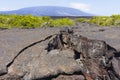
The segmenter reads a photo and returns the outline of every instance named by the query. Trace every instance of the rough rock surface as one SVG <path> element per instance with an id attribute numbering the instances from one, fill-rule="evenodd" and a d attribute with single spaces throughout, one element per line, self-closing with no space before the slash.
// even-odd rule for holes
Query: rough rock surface
<path id="1" fill-rule="evenodd" d="M 53 77 L 53 80 L 85 80 L 84 76 L 80 75 L 71 75 L 73 76 L 69 75 L 61 75 L 56 78 L 54 79 Z"/>
<path id="2" fill-rule="evenodd" d="M 75 55 L 73 51 L 69 49 L 64 50 L 60 51 L 59 49 L 51 50 L 49 53 L 46 49 L 50 40 L 53 38 L 49 35 L 58 34 L 60 29 L 58 28 L 47 28 L 45 29 L 28 29 L 30 30 L 24 29 L 19 29 L 5 30 L 1 30 L 0 33 L 0 80 L 31 80 L 35 79 L 46 80 L 85 80 L 85 77 L 81 74 L 81 70 L 80 65 L 75 59 Z M 79 34 L 87 37 L 91 39 L 95 39 L 102 40 L 106 41 L 106 43 L 114 47 L 115 49 L 120 50 L 120 33 L 120 28 L 108 28 L 98 27 L 92 26 L 88 24 L 82 24 L 78 26 L 80 27 L 74 27 L 72 28 L 75 33 L 73 34 Z M 117 59 L 116 57 L 112 59 L 111 63 L 117 66 L 113 66 L 113 70 L 118 77 L 120 77 L 120 73 L 118 72 L 120 69 L 119 64 L 120 66 L 120 62 L 119 58 L 120 56 L 117 52 Z M 113 79 L 116 80 L 120 80 L 118 79 Z"/>
<path id="3" fill-rule="evenodd" d="M 45 30 L 47 29 L 35 30 L 24 30 L 14 29 L 12 30 L 6 30 L 0 31 L 0 56 L 1 54 L 0 59 L 0 71 L 3 71 L 1 72 L 0 73 L 1 74 L 7 73 L 6 72 L 6 67 L 9 66 L 9 65 L 12 61 L 18 54 L 18 53 L 28 46 L 32 45 L 30 46 L 32 46 L 33 43 L 37 43 L 41 40 L 48 36 L 54 34 L 52 33 L 51 33 L 53 29 Z M 48 31 L 50 33 L 44 33 Z M 57 32 L 57 29 L 56 30 Z"/>

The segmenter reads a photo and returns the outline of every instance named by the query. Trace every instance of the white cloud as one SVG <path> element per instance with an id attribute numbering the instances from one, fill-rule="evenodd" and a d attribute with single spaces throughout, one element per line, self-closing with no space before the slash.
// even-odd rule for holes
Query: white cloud
<path id="1" fill-rule="evenodd" d="M 1 8 L 0 11 L 4 11 L 9 10 L 8 8 Z"/>
<path id="2" fill-rule="evenodd" d="M 70 3 L 70 7 L 74 8 L 85 11 L 90 11 L 90 5 L 83 3 L 78 3 L 72 2 L 74 3 Z"/>
<path id="3" fill-rule="evenodd" d="M 0 8 L 0 11 L 6 11 L 13 10 L 15 9 L 5 8 Z"/>

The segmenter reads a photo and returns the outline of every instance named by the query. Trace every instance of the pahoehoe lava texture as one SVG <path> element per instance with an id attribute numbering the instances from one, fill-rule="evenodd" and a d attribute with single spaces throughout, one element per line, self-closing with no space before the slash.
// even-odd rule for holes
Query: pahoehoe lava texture
<path id="1" fill-rule="evenodd" d="M 110 34 L 105 34 L 111 32 L 108 30 L 112 30 L 114 33 L 114 30 L 120 30 L 115 28 L 114 29 L 108 28 L 98 28 L 90 29 L 89 30 L 87 26 L 85 27 L 74 27 L 70 29 L 66 28 L 62 29 L 56 28 L 38 29 L 24 30 L 26 29 L 20 30 L 16 29 L 10 30 L 4 30 L 0 31 L 0 45 L 1 43 L 0 50 L 0 80 L 77 80 L 97 80 L 95 79 L 102 80 L 119 80 L 120 78 L 120 61 L 119 59 L 120 55 L 119 48 L 119 44 L 117 45 L 111 42 L 115 42 L 114 38 L 117 37 L 119 34 L 118 35 L 109 37 Z M 116 41 L 120 39 L 116 38 Z M 113 47 L 109 46 L 113 44 Z M 88 36 L 86 37 L 83 36 Z"/>

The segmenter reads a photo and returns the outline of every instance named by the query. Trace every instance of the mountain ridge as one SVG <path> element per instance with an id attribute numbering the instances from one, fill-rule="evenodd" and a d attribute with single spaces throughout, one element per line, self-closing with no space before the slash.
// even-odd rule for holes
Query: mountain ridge
<path id="1" fill-rule="evenodd" d="M 80 11 L 80 10 L 68 7 L 64 7 L 54 6 L 37 6 L 35 7 L 30 7 L 22 8 L 17 10 L 5 11 L 0 11 L 0 14 L 13 14 L 24 15 L 29 14 L 37 16 L 91 16 L 93 15 L 82 11 Z"/>

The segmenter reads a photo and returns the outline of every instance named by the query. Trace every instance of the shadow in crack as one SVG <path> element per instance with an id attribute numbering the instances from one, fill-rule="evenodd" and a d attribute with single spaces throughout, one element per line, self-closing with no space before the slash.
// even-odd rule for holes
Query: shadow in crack
<path id="1" fill-rule="evenodd" d="M 120 57 L 120 51 L 115 53 L 115 57 Z"/>
<path id="2" fill-rule="evenodd" d="M 80 59 L 80 53 L 78 51 L 74 50 L 75 55 L 74 58 L 76 59 Z"/>

